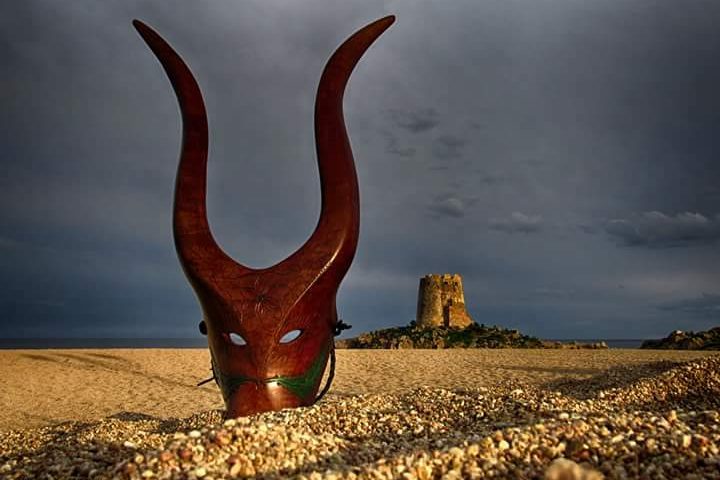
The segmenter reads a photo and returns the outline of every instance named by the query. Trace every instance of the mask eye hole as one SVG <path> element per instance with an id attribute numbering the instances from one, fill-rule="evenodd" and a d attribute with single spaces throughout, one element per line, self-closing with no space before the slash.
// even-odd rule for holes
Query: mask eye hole
<path id="1" fill-rule="evenodd" d="M 234 345 L 243 346 L 247 344 L 246 340 L 239 334 L 233 332 L 228 335 L 230 342 L 234 344 Z"/>
<path id="2" fill-rule="evenodd" d="M 287 333 L 280 339 L 280 343 L 282 344 L 286 344 L 291 342 L 295 340 L 302 334 L 302 330 L 297 329 L 291 331 Z"/>

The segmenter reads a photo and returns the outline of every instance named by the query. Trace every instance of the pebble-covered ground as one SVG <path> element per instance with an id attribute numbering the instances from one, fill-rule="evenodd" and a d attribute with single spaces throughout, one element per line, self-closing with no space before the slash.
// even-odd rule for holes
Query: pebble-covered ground
<path id="1" fill-rule="evenodd" d="M 485 388 L 418 388 L 404 392 L 329 397 L 313 407 L 265 414 L 223 422 L 219 411 L 212 411 L 181 420 L 126 414 L 86 423 L 70 423 L 38 429 L 5 431 L 0 440 L 0 479 L 61 478 L 229 478 L 254 476 L 262 478 L 420 478 L 529 478 L 568 479 L 629 478 L 687 479 L 720 478 L 720 355 L 680 363 L 668 361 L 631 365 L 587 378 L 563 378 L 541 385 L 510 379 Z"/>

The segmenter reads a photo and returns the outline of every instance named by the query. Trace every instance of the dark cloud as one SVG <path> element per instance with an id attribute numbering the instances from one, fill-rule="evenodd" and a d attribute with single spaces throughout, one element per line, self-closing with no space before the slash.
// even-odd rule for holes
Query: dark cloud
<path id="1" fill-rule="evenodd" d="M 703 325 L 654 307 L 664 300 L 717 291 L 720 250 L 713 248 L 617 248 L 612 239 L 623 245 L 656 246 L 713 244 L 720 210 L 717 113 L 720 109 L 719 2 L 687 0 L 680 14 L 675 1 L 657 0 L 649 16 L 643 3 L 622 0 L 533 2 L 453 2 L 443 9 L 412 0 L 345 2 L 322 0 L 278 3 L 259 0 L 145 2 L 137 0 L 77 1 L 26 0 L 0 2 L 0 85 L 0 143 L 3 147 L 0 199 L 0 335 L 67 336 L 197 335 L 198 305 L 178 263 L 172 241 L 172 203 L 181 132 L 177 102 L 163 70 L 131 26 L 133 17 L 146 21 L 171 42 L 195 73 L 206 101 L 211 128 L 207 188 L 209 221 L 220 246 L 244 264 L 259 268 L 272 265 L 301 247 L 318 221 L 321 200 L 313 134 L 313 102 L 319 76 L 329 55 L 352 31 L 385 14 L 396 14 L 398 20 L 370 49 L 354 70 L 343 105 L 361 187 L 361 231 L 357 257 L 341 288 L 337 307 L 357 332 L 410 321 L 414 314 L 418 277 L 430 272 L 459 272 L 464 276 L 467 300 L 477 320 L 517 328 L 543 337 L 649 336 Z M 661 220 L 617 213 L 663 211 Z"/>
<path id="2" fill-rule="evenodd" d="M 586 234 L 596 234 L 601 230 L 598 226 L 590 224 L 580 224 L 576 226 L 578 230 Z"/>
<path id="3" fill-rule="evenodd" d="M 414 156 L 416 152 L 416 149 L 412 147 L 400 148 L 395 144 L 391 144 L 386 147 L 386 152 L 401 157 L 409 158 Z"/>
<path id="4" fill-rule="evenodd" d="M 495 175 L 482 175 L 479 180 L 481 184 L 489 186 L 494 186 L 507 183 L 511 180 L 506 177 Z"/>
<path id="5" fill-rule="evenodd" d="M 532 294 L 538 297 L 555 298 L 566 298 L 574 294 L 576 291 L 569 289 L 557 288 L 543 287 L 533 289 Z"/>
<path id="6" fill-rule="evenodd" d="M 524 233 L 526 234 L 539 232 L 542 228 L 543 224 L 542 216 L 538 215 L 529 215 L 519 212 L 513 212 L 509 218 L 498 219 L 494 218 L 489 221 L 489 229 L 512 234 L 515 233 Z"/>
<path id="7" fill-rule="evenodd" d="M 387 135 L 387 140 L 385 150 L 386 152 L 397 156 L 406 158 L 413 157 L 417 150 L 413 147 L 407 147 L 401 148 L 398 141 L 397 137 L 389 133 Z"/>
<path id="8" fill-rule="evenodd" d="M 440 124 L 437 111 L 431 108 L 421 109 L 408 111 L 398 110 L 389 110 L 389 113 L 395 124 L 399 127 L 413 133 L 418 133 L 430 130 Z"/>
<path id="9" fill-rule="evenodd" d="M 629 219 L 614 219 L 607 222 L 604 227 L 606 232 L 626 246 L 667 247 L 689 246 L 714 242 L 720 239 L 720 216 L 716 216 L 714 220 L 699 213 L 683 212 L 674 216 L 655 211 L 640 214 Z"/>
<path id="10" fill-rule="evenodd" d="M 695 316 L 714 318 L 720 322 L 720 294 L 712 294 L 704 293 L 699 297 L 679 300 L 662 304 L 659 308 L 666 311 L 683 313 Z"/>
<path id="11" fill-rule="evenodd" d="M 436 138 L 433 143 L 432 152 L 436 158 L 445 159 L 457 158 L 461 156 L 468 140 L 452 135 L 447 134 Z"/>
<path id="12" fill-rule="evenodd" d="M 0 237 L 0 249 L 4 250 L 8 250 L 8 251 L 21 245 L 16 241 L 12 239 L 4 237 Z"/>

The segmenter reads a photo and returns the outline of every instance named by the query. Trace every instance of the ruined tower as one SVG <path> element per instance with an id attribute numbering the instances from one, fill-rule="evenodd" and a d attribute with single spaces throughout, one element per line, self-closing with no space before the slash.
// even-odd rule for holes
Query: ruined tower
<path id="1" fill-rule="evenodd" d="M 430 274 L 420 278 L 416 322 L 417 326 L 428 328 L 441 327 L 464 328 L 474 323 L 466 310 L 461 276 L 457 274 Z"/>

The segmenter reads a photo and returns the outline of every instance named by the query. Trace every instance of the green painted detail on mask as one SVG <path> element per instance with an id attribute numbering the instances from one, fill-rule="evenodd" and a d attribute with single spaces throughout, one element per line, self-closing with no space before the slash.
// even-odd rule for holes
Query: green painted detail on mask
<path id="1" fill-rule="evenodd" d="M 234 392 L 243 384 L 251 381 L 250 378 L 242 376 L 233 376 L 222 372 L 217 366 L 213 357 L 211 355 L 211 363 L 214 376 L 226 403 L 227 403 Z"/>
<path id="2" fill-rule="evenodd" d="M 231 397 L 234 392 L 243 384 L 252 381 L 250 378 L 241 376 L 235 377 L 228 375 L 221 374 L 219 383 L 224 397 L 227 403 Z"/>
<path id="3" fill-rule="evenodd" d="M 294 393 L 298 397 L 305 400 L 310 394 L 318 381 L 324 370 L 327 360 L 328 349 L 326 347 L 317 357 L 308 370 L 302 375 L 294 377 L 277 377 L 266 381 L 268 382 L 273 381 Z"/>
<path id="4" fill-rule="evenodd" d="M 316 358 L 311 366 L 304 374 L 293 377 L 283 377 L 281 376 L 267 379 L 262 382 L 269 383 L 274 382 L 289 390 L 301 399 L 305 399 L 309 396 L 318 380 L 323 373 L 328 359 L 329 348 L 326 347 Z M 221 372 L 217 367 L 213 358 L 211 358 L 213 370 L 216 380 L 223 394 L 224 399 L 228 402 L 232 395 L 242 384 L 254 381 L 250 378 L 242 376 L 234 376 Z"/>

